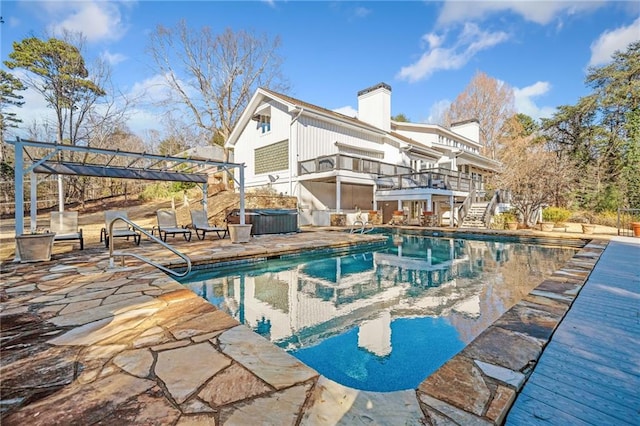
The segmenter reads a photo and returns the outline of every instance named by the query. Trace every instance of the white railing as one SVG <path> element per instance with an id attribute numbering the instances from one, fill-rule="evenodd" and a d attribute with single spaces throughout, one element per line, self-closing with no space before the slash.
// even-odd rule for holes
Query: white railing
<path id="1" fill-rule="evenodd" d="M 176 271 L 172 269 L 168 268 L 145 257 L 135 253 L 120 251 L 114 251 L 113 246 L 115 238 L 109 238 L 109 251 L 110 267 L 114 267 L 114 256 L 120 256 L 122 266 L 124 266 L 124 256 L 130 256 L 149 264 L 171 275 L 178 277 L 183 277 L 189 274 L 192 266 L 190 258 L 185 254 L 177 250 L 130 220 L 119 215 L 109 222 L 108 227 L 108 235 L 113 235 L 113 226 L 115 222 L 119 220 L 126 223 L 152 240 L 158 243 L 181 258 L 186 261 L 186 270 L 182 273 Z"/>

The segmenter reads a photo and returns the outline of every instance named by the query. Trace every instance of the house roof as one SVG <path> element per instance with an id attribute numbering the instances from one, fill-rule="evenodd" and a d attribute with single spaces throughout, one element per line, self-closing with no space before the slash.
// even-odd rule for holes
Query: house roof
<path id="1" fill-rule="evenodd" d="M 327 109 L 265 88 L 259 88 L 252 98 L 229 137 L 225 145 L 233 147 L 237 141 L 243 129 L 252 117 L 254 112 L 258 107 L 261 101 L 266 97 L 276 100 L 284 104 L 293 112 L 297 110 L 301 112 L 312 113 L 361 128 L 361 129 L 383 135 L 387 133 L 383 130 L 350 116 Z"/>
<path id="2" fill-rule="evenodd" d="M 254 95 L 242 115 L 238 123 L 234 128 L 225 145 L 233 148 L 241 133 L 253 116 L 260 104 L 266 97 L 285 104 L 294 115 L 303 113 L 314 114 L 371 132 L 381 135 L 416 148 L 423 155 L 440 158 L 443 153 L 436 148 L 431 147 L 393 131 L 388 132 L 358 119 L 341 113 L 330 110 L 266 88 L 259 88 Z M 478 143 L 441 126 L 415 123 L 408 123 L 391 121 L 395 128 L 406 126 L 427 129 L 439 134 L 460 139 L 471 145 L 480 147 Z M 497 162 L 478 155 L 464 155 L 468 158 L 482 159 L 488 168 L 497 167 Z"/>

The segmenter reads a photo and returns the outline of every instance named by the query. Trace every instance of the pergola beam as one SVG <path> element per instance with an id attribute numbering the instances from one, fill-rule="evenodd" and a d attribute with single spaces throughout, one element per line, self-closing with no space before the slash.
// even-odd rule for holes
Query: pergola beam
<path id="1" fill-rule="evenodd" d="M 188 182 L 202 183 L 207 182 L 208 176 L 204 174 L 185 173 L 168 171 L 157 171 L 145 169 L 137 169 L 118 167 L 110 167 L 95 165 L 89 165 L 66 162 L 54 162 L 48 161 L 34 168 L 36 173 L 43 173 L 69 175 L 76 175 L 96 177 L 149 180 Z"/>
<path id="2" fill-rule="evenodd" d="M 207 185 L 208 175 L 202 172 L 198 173 L 188 172 L 201 167 L 205 170 L 215 167 L 219 171 L 223 171 L 229 174 L 239 184 L 240 200 L 240 223 L 245 225 L 244 180 L 244 163 L 229 163 L 225 162 L 150 154 L 73 145 L 68 145 L 27 140 L 17 139 L 13 141 L 4 141 L 15 146 L 15 236 L 22 235 L 24 231 L 24 176 L 28 173 L 35 173 L 131 179 L 139 179 L 155 181 L 168 181 L 193 182 L 202 185 L 204 206 L 206 210 Z M 82 163 L 77 163 L 51 159 L 64 151 L 84 153 L 85 157 Z M 186 169 L 178 172 L 160 169 L 152 167 L 168 162 L 172 162 L 171 170 L 179 164 L 187 165 Z M 104 155 L 107 159 L 106 163 L 98 164 L 86 162 L 89 154 Z M 128 166 L 110 166 L 116 158 L 133 158 Z M 28 148 L 36 148 L 45 150 L 38 160 L 28 152 Z M 33 200 L 35 191 L 32 191 L 31 215 L 36 214 L 37 200 Z M 130 166 L 143 159 L 148 164 L 134 169 Z M 230 169 L 239 169 L 239 179 L 234 178 Z M 29 160 L 33 164 L 26 164 L 25 155 Z M 33 180 L 32 186 L 37 185 L 37 180 Z"/>

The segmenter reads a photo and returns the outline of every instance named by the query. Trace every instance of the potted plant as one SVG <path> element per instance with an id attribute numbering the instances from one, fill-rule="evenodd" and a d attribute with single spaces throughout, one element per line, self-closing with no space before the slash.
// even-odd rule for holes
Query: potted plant
<path id="1" fill-rule="evenodd" d="M 568 210 L 560 207 L 548 207 L 542 210 L 542 216 L 541 231 L 552 231 L 554 227 L 557 228 L 561 228 L 566 227 L 565 223 L 570 217 L 572 213 Z"/>
<path id="2" fill-rule="evenodd" d="M 513 212 L 509 211 L 507 212 L 502 213 L 502 215 L 505 225 L 508 230 L 517 230 L 518 228 L 518 223 L 516 217 L 516 216 Z"/>
<path id="3" fill-rule="evenodd" d="M 585 223 L 583 223 L 582 226 L 582 230 L 584 234 L 593 234 L 595 230 L 596 226 L 595 224 Z"/>
<path id="4" fill-rule="evenodd" d="M 17 235 L 15 238 L 16 242 L 16 259 L 23 263 L 43 261 L 50 261 L 55 234 L 51 232 L 39 232 L 37 231 L 30 234 Z"/>
<path id="5" fill-rule="evenodd" d="M 631 222 L 631 227 L 633 231 L 633 235 L 636 237 L 640 237 L 640 222 Z"/>
<path id="6" fill-rule="evenodd" d="M 595 230 L 596 226 L 596 225 L 592 223 L 594 221 L 594 217 L 591 213 L 587 213 L 586 215 L 585 213 L 584 223 L 581 224 L 583 234 L 593 234 Z"/>

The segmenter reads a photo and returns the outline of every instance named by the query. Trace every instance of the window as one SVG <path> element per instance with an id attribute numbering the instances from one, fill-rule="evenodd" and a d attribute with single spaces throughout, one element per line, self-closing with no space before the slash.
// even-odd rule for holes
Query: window
<path id="1" fill-rule="evenodd" d="M 258 118 L 257 123 L 257 127 L 263 134 L 269 132 L 271 127 L 270 122 L 270 116 L 268 115 L 259 115 Z"/>

